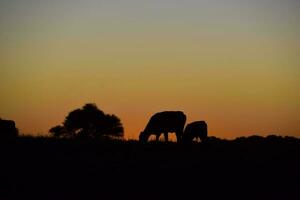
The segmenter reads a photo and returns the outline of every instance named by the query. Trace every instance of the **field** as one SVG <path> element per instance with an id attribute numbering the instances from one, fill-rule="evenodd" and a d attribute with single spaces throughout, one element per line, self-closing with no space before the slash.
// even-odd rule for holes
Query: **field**
<path id="1" fill-rule="evenodd" d="M 1 161 L 0 172 L 0 199 L 142 199 L 260 199 L 300 199 L 300 140 L 295 138 L 271 136 L 266 138 L 255 136 L 247 138 L 240 138 L 233 140 L 222 140 L 215 138 L 210 138 L 204 143 L 191 144 L 163 143 L 164 142 L 142 144 L 136 141 L 111 141 L 67 140 L 48 138 L 21 137 L 14 141 L 0 143 L 0 157 Z"/>

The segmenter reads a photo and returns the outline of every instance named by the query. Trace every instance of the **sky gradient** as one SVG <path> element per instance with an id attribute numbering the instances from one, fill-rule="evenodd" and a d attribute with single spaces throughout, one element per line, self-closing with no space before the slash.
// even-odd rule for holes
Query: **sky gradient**
<path id="1" fill-rule="evenodd" d="M 264 135 L 273 134 L 290 135 L 300 137 L 300 53 L 300 3 L 296 0 L 153 0 L 21 0 L 0 0 L 0 118 L 15 120 L 20 131 L 25 134 L 46 134 L 51 127 L 61 123 L 68 112 L 90 102 L 96 103 L 105 113 L 113 113 L 120 117 L 124 125 L 126 138 L 136 138 L 153 113 L 165 110 L 183 110 L 187 116 L 187 122 L 198 120 L 207 120 L 210 135 L 223 138 L 232 138 L 257 134 Z"/>

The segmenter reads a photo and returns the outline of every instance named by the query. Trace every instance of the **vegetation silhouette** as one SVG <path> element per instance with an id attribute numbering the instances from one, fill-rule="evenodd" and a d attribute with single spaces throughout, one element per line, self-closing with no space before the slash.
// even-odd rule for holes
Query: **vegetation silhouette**
<path id="1" fill-rule="evenodd" d="M 8 140 L 15 139 L 18 135 L 18 129 L 17 129 L 14 121 L 10 120 L 4 120 L 0 118 L 0 139 L 4 140 Z"/>
<path id="2" fill-rule="evenodd" d="M 207 124 L 203 121 L 198 121 L 187 125 L 182 136 L 186 118 L 183 112 L 175 112 L 169 111 L 155 114 L 151 118 L 145 129 L 140 135 L 140 141 L 131 140 L 97 140 L 98 137 L 120 138 L 123 134 L 123 128 L 119 118 L 113 115 L 107 115 L 93 104 L 86 105 L 69 113 L 62 124 L 51 129 L 52 137 L 16 136 L 17 132 L 14 121 L 0 120 L 0 133 L 11 133 L 9 137 L 15 136 L 15 140 L 0 140 L 0 199 L 117 199 L 193 199 L 197 198 L 208 199 L 300 199 L 299 191 L 300 175 L 300 139 L 292 137 L 272 135 L 265 137 L 257 135 L 246 137 L 240 137 L 233 140 L 221 139 L 213 136 L 207 137 Z M 155 142 L 141 143 L 147 140 L 152 133 L 158 137 L 169 132 L 177 132 L 177 139 L 187 141 L 186 143 L 170 142 Z M 192 138 L 200 137 L 202 143 L 192 143 Z"/>
<path id="3" fill-rule="evenodd" d="M 62 138 L 29 137 L 21 136 L 14 143 L 0 144 L 0 199 L 115 199 L 232 199 L 299 199 L 300 163 L 300 140 L 292 137 L 284 137 L 272 135 L 267 137 L 255 136 L 238 138 L 233 140 L 226 140 L 213 137 L 209 137 L 202 143 L 180 144 L 172 142 L 151 142 L 143 144 L 138 141 L 112 140 L 82 140 Z"/>
<path id="4" fill-rule="evenodd" d="M 193 122 L 187 125 L 184 131 L 183 137 L 183 141 L 187 143 L 189 142 L 189 143 L 193 141 L 195 139 L 200 139 L 201 141 L 202 142 L 206 140 L 207 138 L 208 133 L 207 128 L 207 123 L 204 121 L 195 121 L 197 122 Z"/>
<path id="5" fill-rule="evenodd" d="M 120 119 L 115 115 L 106 114 L 102 111 L 94 104 L 89 103 L 83 106 L 82 108 L 71 111 L 66 117 L 63 123 L 63 125 L 59 125 L 52 128 L 48 131 L 55 137 L 68 138 L 121 138 L 124 136 L 124 129 Z"/>
<path id="6" fill-rule="evenodd" d="M 183 132 L 184 127 L 186 122 L 186 116 L 183 112 L 179 111 L 163 111 L 165 112 L 160 112 L 153 115 L 150 119 L 144 130 L 140 133 L 139 138 L 140 142 L 147 142 L 149 138 L 152 134 L 156 136 L 156 141 L 158 141 L 161 134 L 164 134 L 165 141 L 168 142 L 168 133 L 170 133 L 175 132 L 177 140 L 177 142 L 180 142 L 182 138 Z"/>

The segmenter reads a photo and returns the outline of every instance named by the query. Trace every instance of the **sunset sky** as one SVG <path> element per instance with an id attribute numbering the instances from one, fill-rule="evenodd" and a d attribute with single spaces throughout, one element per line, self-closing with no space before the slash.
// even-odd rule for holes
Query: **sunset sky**
<path id="1" fill-rule="evenodd" d="M 0 118 L 15 120 L 22 134 L 47 134 L 50 128 L 62 122 L 69 111 L 81 107 L 86 103 L 93 102 L 104 112 L 114 114 L 120 117 L 124 125 L 126 138 L 137 138 L 139 133 L 145 126 L 152 114 L 165 110 L 180 110 L 185 112 L 188 123 L 197 120 L 206 120 L 210 135 L 222 138 L 232 138 L 257 134 L 263 135 L 274 134 L 288 135 L 300 137 L 300 1 L 295 0 L 67 0 L 0 0 Z"/>

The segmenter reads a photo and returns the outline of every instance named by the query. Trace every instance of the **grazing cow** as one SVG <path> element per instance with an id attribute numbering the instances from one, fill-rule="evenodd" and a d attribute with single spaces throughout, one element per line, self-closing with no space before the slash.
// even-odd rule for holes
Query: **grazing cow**
<path id="1" fill-rule="evenodd" d="M 18 130 L 15 125 L 15 122 L 10 120 L 4 120 L 0 119 L 0 138 L 3 139 L 12 139 L 17 137 L 18 135 Z"/>
<path id="2" fill-rule="evenodd" d="M 183 136 L 183 141 L 186 142 L 192 142 L 196 137 L 196 139 L 200 138 L 201 141 L 204 141 L 207 137 L 208 132 L 207 129 L 207 125 L 205 121 L 197 121 L 192 123 L 191 123 L 186 126 Z"/>
<path id="3" fill-rule="evenodd" d="M 156 113 L 156 114 L 152 116 L 147 125 L 145 129 L 140 133 L 139 140 L 142 142 L 147 142 L 150 136 L 152 135 L 156 135 L 156 141 L 158 141 L 161 134 L 163 133 L 165 138 L 165 141 L 168 141 L 168 133 L 176 133 L 177 142 L 180 142 L 183 134 L 183 130 L 185 125 L 186 120 L 186 116 L 183 112 L 179 111 L 166 111 L 164 112 Z"/>

